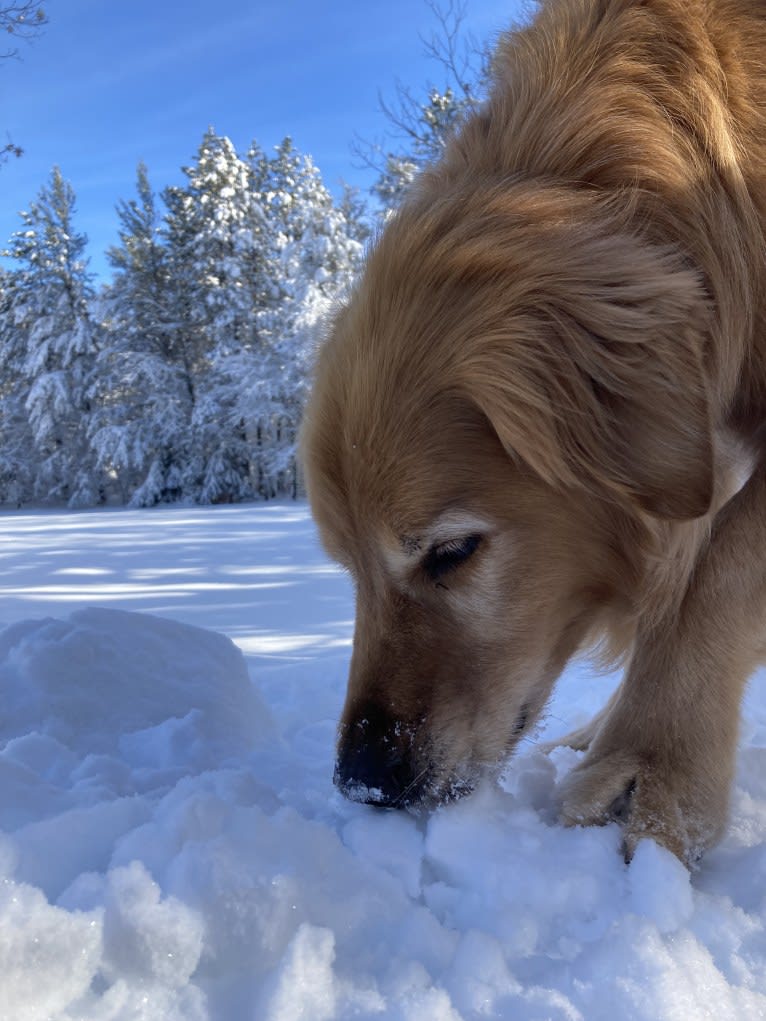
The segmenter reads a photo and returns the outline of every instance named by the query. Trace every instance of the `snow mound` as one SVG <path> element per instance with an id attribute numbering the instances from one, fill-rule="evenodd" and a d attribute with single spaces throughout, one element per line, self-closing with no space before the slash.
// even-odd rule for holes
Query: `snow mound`
<path id="1" fill-rule="evenodd" d="M 178 785 L 214 771 L 218 775 L 275 739 L 272 717 L 250 681 L 242 653 L 224 636 L 167 620 L 118 610 L 88 609 L 73 613 L 68 620 L 25 620 L 0 632 L 0 825 L 7 835 L 0 838 L 0 1017 L 23 1021 L 76 1017 L 196 1020 L 208 1017 L 204 994 L 189 981 L 201 957 L 204 928 L 202 915 L 175 897 L 164 897 L 140 858 L 151 857 L 150 837 L 154 808 Z M 137 858 L 110 868 L 118 844 L 132 834 Z"/>
<path id="2" fill-rule="evenodd" d="M 202 769 L 220 763 L 220 757 L 245 754 L 268 725 L 268 712 L 250 684 L 242 653 L 224 636 L 169 620 L 112 609 L 92 608 L 73 613 L 68 620 L 23 621 L 0 633 L 0 689 L 5 710 L 0 721 L 0 740 L 6 742 L 4 759 L 54 774 L 68 751 L 76 758 L 119 754 L 122 762 L 133 768 L 170 768 L 175 764 Z M 81 774 L 87 773 L 90 763 L 80 762 Z"/>

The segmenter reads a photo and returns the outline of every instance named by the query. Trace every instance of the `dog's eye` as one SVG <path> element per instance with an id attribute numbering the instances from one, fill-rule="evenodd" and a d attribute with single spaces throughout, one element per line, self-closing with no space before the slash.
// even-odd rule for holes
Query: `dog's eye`
<path id="1" fill-rule="evenodd" d="M 429 550 L 423 562 L 424 570 L 432 580 L 438 580 L 444 575 L 456 569 L 473 555 L 481 541 L 481 535 L 474 534 L 465 537 L 453 539 L 434 546 Z"/>

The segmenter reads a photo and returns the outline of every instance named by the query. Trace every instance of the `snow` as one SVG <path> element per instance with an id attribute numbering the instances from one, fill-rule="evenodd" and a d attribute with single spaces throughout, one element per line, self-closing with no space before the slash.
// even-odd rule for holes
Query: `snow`
<path id="1" fill-rule="evenodd" d="M 350 583 L 322 556 L 305 506 L 291 504 L 215 508 L 4 515 L 0 545 L 0 695 L 0 1018 L 16 1021 L 321 1021 L 370 1018 L 385 1021 L 615 1021 L 745 1021 L 766 1017 L 766 690 L 760 674 L 752 682 L 745 709 L 731 824 L 723 841 L 692 874 L 651 841 L 640 844 L 630 868 L 620 860 L 618 828 L 564 829 L 555 820 L 553 788 L 579 756 L 563 748 L 546 755 L 534 740 L 525 743 L 499 784 L 423 817 L 383 811 L 341 799 L 331 784 L 335 725 L 342 703 L 354 621 Z M 616 682 L 578 662 L 563 677 L 540 736 L 550 739 L 582 723 L 604 702 Z"/>

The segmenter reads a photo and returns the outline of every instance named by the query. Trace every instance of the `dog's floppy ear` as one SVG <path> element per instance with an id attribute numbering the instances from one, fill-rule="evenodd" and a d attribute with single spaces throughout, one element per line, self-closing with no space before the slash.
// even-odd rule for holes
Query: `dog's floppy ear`
<path id="1" fill-rule="evenodd" d="M 577 252 L 560 249 L 544 285 L 515 298 L 515 307 L 506 306 L 503 326 L 469 341 L 462 383 L 490 421 L 506 449 L 555 486 L 592 488 L 595 483 L 657 517 L 688 520 L 706 513 L 713 495 L 713 455 L 707 389 L 702 357 L 709 326 L 709 301 L 699 278 L 676 255 L 629 237 L 587 238 Z"/>

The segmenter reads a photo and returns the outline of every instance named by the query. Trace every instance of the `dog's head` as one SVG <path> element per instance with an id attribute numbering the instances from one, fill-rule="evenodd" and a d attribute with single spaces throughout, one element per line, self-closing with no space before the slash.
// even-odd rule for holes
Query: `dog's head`
<path id="1" fill-rule="evenodd" d="M 444 799 L 470 788 L 482 773 L 500 764 L 539 715 L 566 660 L 638 586 L 638 569 L 630 549 L 646 516 L 682 519 L 704 514 L 712 498 L 712 459 L 702 355 L 708 313 L 703 286 L 679 256 L 631 234 L 616 211 L 583 194 L 522 186 L 461 191 L 411 203 L 391 223 L 370 255 L 364 278 L 322 350 L 302 436 L 309 499 L 326 549 L 350 571 L 356 585 L 357 618 L 347 700 L 340 726 L 336 781 L 351 798 L 399 806 Z"/>

